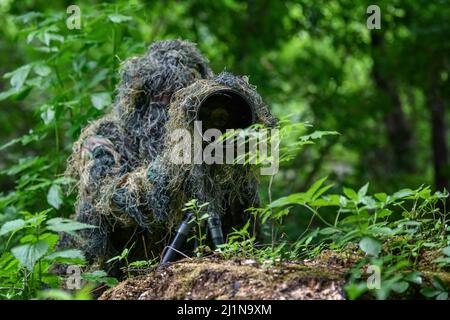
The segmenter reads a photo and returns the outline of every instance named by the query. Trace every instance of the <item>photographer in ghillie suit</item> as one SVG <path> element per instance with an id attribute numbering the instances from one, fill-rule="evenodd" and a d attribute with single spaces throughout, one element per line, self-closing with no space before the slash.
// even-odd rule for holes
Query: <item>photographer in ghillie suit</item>
<path id="1" fill-rule="evenodd" d="M 187 201 L 194 198 L 207 202 L 223 217 L 223 230 L 225 234 L 233 227 L 242 226 L 248 219 L 243 210 L 259 204 L 257 176 L 250 167 L 226 165 L 219 169 L 204 165 L 174 165 L 168 159 L 172 146 L 168 136 L 170 131 L 181 127 L 192 128 L 192 113 L 195 109 L 195 103 L 210 88 L 231 88 L 246 97 L 255 106 L 256 122 L 269 126 L 275 125 L 276 121 L 270 114 L 253 87 L 243 78 L 224 73 L 214 77 L 206 60 L 191 42 L 178 40 L 154 42 L 145 55 L 125 61 L 122 71 L 122 79 L 117 89 L 118 93 L 110 113 L 86 127 L 73 147 L 73 152 L 68 162 L 67 175 L 77 180 L 78 196 L 76 206 L 76 220 L 98 227 L 81 231 L 79 240 L 64 234 L 61 246 L 77 246 L 83 250 L 90 265 L 107 269 L 112 274 L 117 275 L 106 261 L 133 244 L 130 259 L 149 259 L 159 256 L 183 217 L 182 208 Z"/>

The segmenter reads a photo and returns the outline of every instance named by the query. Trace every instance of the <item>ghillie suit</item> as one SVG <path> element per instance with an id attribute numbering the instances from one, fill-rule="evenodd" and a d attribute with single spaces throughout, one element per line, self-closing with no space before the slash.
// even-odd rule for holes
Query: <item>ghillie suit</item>
<path id="1" fill-rule="evenodd" d="M 150 259 L 159 255 L 169 240 L 174 228 L 183 217 L 182 210 L 184 203 L 193 198 L 209 202 L 219 214 L 228 216 L 224 221 L 224 232 L 230 231 L 231 227 L 242 225 L 247 219 L 244 214 L 244 209 L 258 205 L 257 183 L 256 176 L 249 167 L 228 165 L 221 166 L 195 165 L 174 165 L 168 159 L 173 145 L 167 134 L 177 128 L 191 128 L 198 102 L 210 91 L 219 88 L 232 88 L 247 98 L 254 107 L 258 122 L 268 126 L 275 123 L 256 91 L 245 79 L 223 73 L 214 78 L 206 60 L 190 42 L 175 40 L 157 42 L 151 45 L 148 52 L 141 57 L 128 60 L 123 67 L 121 84 L 111 112 L 93 123 L 83 130 L 79 139 L 73 146 L 73 153 L 68 162 L 67 174 L 77 180 L 78 195 L 76 207 L 76 220 L 98 227 L 80 232 L 83 240 L 79 245 L 83 250 L 89 263 L 104 267 L 107 260 L 116 255 L 124 248 L 135 244 L 132 251 L 135 257 Z"/>

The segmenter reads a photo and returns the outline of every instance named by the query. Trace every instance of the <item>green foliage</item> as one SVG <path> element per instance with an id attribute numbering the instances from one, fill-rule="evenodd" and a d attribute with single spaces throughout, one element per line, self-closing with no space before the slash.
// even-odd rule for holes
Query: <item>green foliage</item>
<path id="1" fill-rule="evenodd" d="M 104 284 L 110 287 L 112 287 L 118 284 L 119 283 L 117 279 L 112 277 L 109 277 L 105 271 L 101 270 L 96 270 L 92 272 L 86 272 L 81 275 L 81 278 L 91 283 L 96 285 L 100 284 Z"/>
<path id="2" fill-rule="evenodd" d="M 447 246 L 441 250 L 444 255 L 445 256 L 435 259 L 434 262 L 436 263 L 441 267 L 446 267 L 450 266 L 450 246 Z M 447 231 L 450 231 L 449 228 L 450 227 L 447 227 Z"/>
<path id="3" fill-rule="evenodd" d="M 314 258 L 327 249 L 343 252 L 353 245 L 362 258 L 350 273 L 347 294 L 352 299 L 368 293 L 382 299 L 421 286 L 425 297 L 446 299 L 448 290 L 435 279 L 429 284 L 419 284 L 417 270 L 420 255 L 424 250 L 440 252 L 432 264 L 443 269 L 450 267 L 448 214 L 445 201 L 450 179 L 447 158 L 440 167 L 434 163 L 447 150 L 445 107 L 436 114 L 437 107 L 448 105 L 448 25 L 449 7 L 446 1 L 408 1 L 380 2 L 383 30 L 369 31 L 366 26 L 367 1 L 233 1 L 135 1 L 101 3 L 94 1 L 81 5 L 81 30 L 67 29 L 66 2 L 3 1 L 0 5 L 0 15 L 3 22 L 0 40 L 0 138 L 0 297 L 9 299 L 37 297 L 47 299 L 89 298 L 88 288 L 72 295 L 62 291 L 40 291 L 43 284 L 56 288 L 58 280 L 47 273 L 53 263 L 82 263 L 83 258 L 78 250 L 54 251 L 58 231 L 74 235 L 77 230 L 92 227 L 66 219 L 73 213 L 74 195 L 65 193 L 75 182 L 62 176 L 72 144 L 84 126 L 111 107 L 121 64 L 125 59 L 143 53 L 150 41 L 173 38 L 194 40 L 209 59 L 215 72 L 223 70 L 248 75 L 275 114 L 280 118 L 280 172 L 275 176 L 262 178 L 262 207 L 248 210 L 261 223 L 267 245 L 260 246 L 250 225 L 231 233 L 220 252 L 227 257 L 238 256 L 276 263 L 285 259 Z M 207 216 L 195 201 L 187 205 L 195 214 L 197 256 L 206 252 L 204 222 Z M 382 289 L 368 291 L 361 267 L 374 264 L 382 269 Z M 128 261 L 126 248 L 114 261 L 125 261 L 128 270 L 156 263 Z M 100 269 L 84 276 L 96 283 L 112 283 Z M 443 142 L 437 143 L 433 135 L 439 119 L 443 119 Z M 310 132 L 310 122 L 318 131 Z M 422 185 L 434 185 L 438 191 Z"/>
<path id="4" fill-rule="evenodd" d="M 421 288 L 421 293 L 426 297 L 430 298 L 434 298 L 437 300 L 448 300 L 450 289 L 449 287 L 445 285 L 439 277 L 435 276 L 434 276 L 431 281 L 432 287 L 426 287 L 422 289 Z"/>
<path id="5" fill-rule="evenodd" d="M 131 263 L 130 264 L 129 259 L 128 257 L 135 244 L 134 242 L 129 248 L 124 248 L 120 255 L 113 257 L 107 261 L 107 263 L 111 263 L 116 261 L 119 262 L 125 262 L 125 266 L 120 269 L 125 270 L 126 270 L 129 277 L 130 276 L 131 276 L 130 270 L 131 268 L 142 267 L 143 262 L 141 261 L 135 261 Z M 145 262 L 147 265 L 151 262 Z M 101 272 L 105 273 L 102 271 L 101 271 Z"/>
<path id="6" fill-rule="evenodd" d="M 217 251 L 223 256 L 227 259 L 234 257 L 248 258 L 252 258 L 260 252 L 255 249 L 255 236 L 251 236 L 249 230 L 251 222 L 249 220 L 244 227 L 240 229 L 235 229 L 227 235 L 227 240 L 225 244 L 219 246 Z"/>
<path id="7" fill-rule="evenodd" d="M 192 199 L 186 203 L 184 208 L 182 210 L 193 214 L 191 221 L 188 223 L 194 223 L 194 232 L 193 236 L 188 239 L 188 241 L 195 241 L 195 252 L 196 256 L 201 256 L 210 249 L 205 244 L 207 234 L 206 229 L 206 224 L 209 214 L 205 211 L 209 204 L 208 202 L 198 204 L 197 199 Z"/>
<path id="8" fill-rule="evenodd" d="M 359 245 L 360 249 L 370 256 L 378 256 L 381 251 L 382 247 L 382 246 L 381 242 L 371 237 L 365 237 L 360 240 Z"/>
<path id="9" fill-rule="evenodd" d="M 48 219 L 51 209 L 33 214 L 26 212 L 21 212 L 22 218 L 9 221 L 2 225 L 0 229 L 0 238 L 6 239 L 6 244 L 2 246 L 0 258 L 0 281 L 1 285 L 0 298 L 11 299 L 33 297 L 42 289 L 44 285 L 55 288 L 59 286 L 60 279 L 56 275 L 49 273 L 50 268 L 57 263 L 80 265 L 84 265 L 84 255 L 79 249 L 54 250 L 59 237 L 56 232 L 78 230 L 93 227 L 67 219 L 56 218 Z"/>
<path id="10" fill-rule="evenodd" d="M 444 204 L 449 193 L 436 192 L 432 193 L 429 187 L 421 187 L 415 190 L 403 189 L 391 195 L 380 193 L 373 195 L 368 194 L 369 184 L 365 185 L 356 191 L 350 188 L 343 188 L 343 195 L 325 193 L 320 190 L 329 190 L 328 186 L 322 187 L 326 179 L 320 179 L 305 192 L 290 195 L 276 200 L 269 204 L 262 212 L 263 220 L 271 210 L 297 205 L 307 209 L 311 216 L 321 221 L 324 227 L 316 228 L 307 232 L 290 246 L 289 251 L 295 252 L 297 257 L 314 257 L 325 249 L 346 252 L 353 245 L 360 249 L 359 261 L 352 269 L 346 291 L 349 298 L 354 299 L 368 292 L 375 295 L 379 299 L 386 299 L 392 294 L 403 294 L 412 284 L 421 285 L 422 279 L 417 269 L 420 256 L 424 250 L 435 250 L 442 248 L 443 255 L 448 255 L 448 245 L 450 238 L 448 231 L 448 214 L 439 210 L 439 206 Z M 361 267 L 374 266 L 380 268 L 380 288 L 369 291 L 366 278 L 361 272 Z M 331 206 L 337 208 L 334 221 L 327 221 L 319 211 Z M 435 286 L 436 290 L 422 289 L 421 293 L 428 293 L 427 297 L 433 296 L 445 297 L 443 286 Z M 433 263 L 444 265 L 448 264 L 447 257 L 437 259 Z"/>

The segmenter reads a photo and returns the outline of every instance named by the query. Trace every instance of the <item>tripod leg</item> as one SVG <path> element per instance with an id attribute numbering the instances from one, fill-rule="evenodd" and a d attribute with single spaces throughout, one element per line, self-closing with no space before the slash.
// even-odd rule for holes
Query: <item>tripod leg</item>
<path id="1" fill-rule="evenodd" d="M 180 225 L 174 238 L 169 247 L 166 247 L 163 257 L 160 263 L 159 268 L 170 262 L 177 261 L 179 254 L 177 251 L 181 251 L 187 240 L 190 232 L 193 226 L 193 222 L 192 220 L 193 214 L 189 213 L 184 220 Z"/>
<path id="2" fill-rule="evenodd" d="M 208 219 L 208 228 L 213 242 L 216 247 L 224 243 L 224 238 L 222 228 L 221 220 L 219 216 L 217 215 L 211 215 Z"/>

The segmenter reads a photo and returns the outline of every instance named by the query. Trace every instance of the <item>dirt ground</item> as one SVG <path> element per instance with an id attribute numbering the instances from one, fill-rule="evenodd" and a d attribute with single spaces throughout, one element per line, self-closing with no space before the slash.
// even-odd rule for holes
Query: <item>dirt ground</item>
<path id="1" fill-rule="evenodd" d="M 105 292 L 100 298 L 104 300 L 142 300 L 165 299 L 224 299 L 228 300 L 237 299 L 275 299 L 279 300 L 290 299 L 317 299 L 340 300 L 345 299 L 343 287 L 345 283 L 344 277 L 348 263 L 341 257 L 337 258 L 331 255 L 324 260 L 295 262 L 269 266 L 250 259 L 223 260 L 218 258 L 186 259 L 167 266 L 160 270 L 154 270 L 142 275 L 134 277 Z"/>
<path id="2" fill-rule="evenodd" d="M 282 300 L 291 299 L 312 300 L 316 299 L 339 300 L 345 300 L 344 288 L 349 270 L 361 257 L 360 253 L 353 251 L 345 253 L 338 253 L 326 250 L 313 260 L 277 263 L 259 263 L 251 259 L 243 259 L 225 260 L 217 256 L 206 258 L 189 258 L 168 265 L 160 270 L 154 269 L 144 271 L 140 274 L 122 282 L 102 294 L 99 299 L 106 300 L 153 300 L 176 299 L 198 300 L 219 299 L 226 300 L 241 299 L 245 300 L 260 299 L 271 299 Z M 431 262 L 436 257 L 438 253 L 427 252 L 420 257 L 418 267 L 424 277 L 424 281 L 428 281 L 434 276 L 438 276 L 445 284 L 450 286 L 450 270 L 437 270 Z M 407 296 L 400 296 L 393 299 L 424 299 L 416 290 Z"/>

